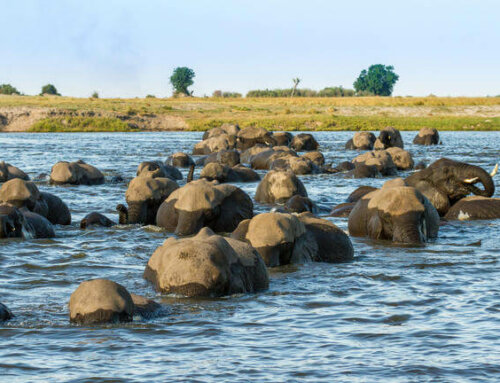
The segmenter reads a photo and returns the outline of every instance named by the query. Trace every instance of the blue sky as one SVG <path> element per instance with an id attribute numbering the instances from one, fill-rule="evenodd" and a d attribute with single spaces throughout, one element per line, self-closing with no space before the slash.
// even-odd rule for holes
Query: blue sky
<path id="1" fill-rule="evenodd" d="M 39 93 L 41 85 L 53 82 L 63 95 L 87 97 L 96 89 L 102 97 L 142 97 L 148 94 L 163 96 L 172 94 L 168 79 L 176 66 L 189 66 L 196 71 L 194 94 L 200 96 L 219 89 L 244 93 L 250 89 L 291 87 L 294 76 L 302 79 L 300 86 L 315 89 L 339 85 L 350 88 L 361 70 L 375 63 L 393 65 L 400 78 L 394 89 L 394 95 L 482 96 L 500 94 L 500 1 L 496 0 L 346 1 L 243 0 L 221 1 L 216 0 L 112 1 L 0 0 L 2 27 L 0 34 L 0 83 L 10 83 L 27 94 Z"/>

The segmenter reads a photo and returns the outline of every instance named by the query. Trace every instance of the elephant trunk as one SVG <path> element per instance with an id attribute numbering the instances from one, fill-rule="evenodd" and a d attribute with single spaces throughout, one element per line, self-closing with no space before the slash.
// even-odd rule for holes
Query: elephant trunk
<path id="1" fill-rule="evenodd" d="M 204 212 L 202 211 L 186 212 L 188 211 L 178 211 L 178 221 L 176 229 L 175 234 L 179 236 L 184 236 L 196 234 L 204 225 Z"/>
<path id="2" fill-rule="evenodd" d="M 464 169 L 460 172 L 460 176 L 463 182 L 470 184 L 473 194 L 486 197 L 490 197 L 494 194 L 495 188 L 494 183 L 491 175 L 489 174 L 483 169 L 479 167 L 469 165 Z M 483 190 L 472 185 L 477 182 L 481 182 L 483 184 L 484 190 Z"/>
<path id="3" fill-rule="evenodd" d="M 116 208 L 119 214 L 119 224 L 128 224 L 128 210 L 126 206 L 122 204 L 118 204 Z"/>
<path id="4" fill-rule="evenodd" d="M 420 214 L 407 214 L 402 217 L 394 222 L 393 241 L 398 243 L 409 244 L 421 244 L 427 241 L 427 227 L 425 219 L 421 219 Z"/>

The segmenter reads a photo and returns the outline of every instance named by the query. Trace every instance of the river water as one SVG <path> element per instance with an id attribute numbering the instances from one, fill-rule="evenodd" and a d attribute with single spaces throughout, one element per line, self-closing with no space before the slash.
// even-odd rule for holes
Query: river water
<path id="1" fill-rule="evenodd" d="M 57 239 L 0 241 L 0 301 L 8 306 L 16 316 L 13 320 L 0 324 L 0 381 L 9 383 L 34 381 L 151 382 L 179 381 L 206 382 L 324 382 L 341 381 L 364 382 L 445 382 L 500 381 L 500 220 L 451 223 L 441 227 L 438 239 L 424 247 L 399 247 L 352 237 L 356 260 L 345 265 L 314 263 L 270 269 L 270 289 L 261 293 L 200 300 L 158 295 L 141 276 L 150 256 L 169 234 L 152 227 L 127 226 L 81 231 L 78 222 L 89 211 L 100 211 L 116 221 L 115 205 L 124 202 L 126 183 L 95 186 L 48 186 L 46 179 L 37 183 L 40 190 L 56 194 L 69 205 L 74 219 L 70 227 L 56 227 Z M 145 160 L 164 160 L 173 152 L 190 151 L 202 133 L 46 134 L 5 134 L 0 136 L 0 158 L 26 171 L 33 178 L 49 171 L 57 161 L 82 159 L 103 171 L 108 178 L 120 174 L 127 182 L 134 176 L 138 164 Z M 108 278 L 124 285 L 129 291 L 155 299 L 164 305 L 166 315 L 150 320 L 135 319 L 133 323 L 84 327 L 70 324 L 67 305 L 71 294 L 80 282 L 92 278 Z M 444 146 L 418 147 L 410 144 L 416 132 L 402 132 L 403 137 L 416 162 L 424 160 L 429 163 L 444 156 L 482 166 L 489 171 L 499 159 L 500 132 L 441 132 Z M 301 177 L 311 198 L 326 212 L 360 185 L 380 186 L 385 179 L 346 179 L 339 175 L 312 175 Z M 328 163 L 352 159 L 357 153 L 342 149 L 353 132 L 314 132 Z M 253 197 L 257 183 L 239 185 Z M 348 219 L 332 218 L 335 224 L 346 230 Z M 256 204 L 256 212 L 268 209 Z"/>

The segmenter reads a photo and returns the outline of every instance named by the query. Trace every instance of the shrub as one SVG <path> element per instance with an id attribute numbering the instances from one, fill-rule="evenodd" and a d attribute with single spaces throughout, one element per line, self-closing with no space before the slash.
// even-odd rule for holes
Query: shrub
<path id="1" fill-rule="evenodd" d="M 93 98 L 98 99 L 99 97 L 99 95 L 97 91 L 94 91 L 91 96 L 91 98 Z"/>
<path id="2" fill-rule="evenodd" d="M 42 87 L 40 95 L 46 95 L 44 94 L 60 96 L 55 86 L 51 84 L 47 84 Z"/>
<path id="3" fill-rule="evenodd" d="M 9 95 L 14 95 L 12 94 L 19 95 L 20 95 L 20 93 L 16 88 L 9 84 L 0 84 L 0 94 Z"/>
<path id="4" fill-rule="evenodd" d="M 149 94 L 145 96 L 147 97 L 145 98 L 156 98 L 156 96 L 151 94 Z"/>

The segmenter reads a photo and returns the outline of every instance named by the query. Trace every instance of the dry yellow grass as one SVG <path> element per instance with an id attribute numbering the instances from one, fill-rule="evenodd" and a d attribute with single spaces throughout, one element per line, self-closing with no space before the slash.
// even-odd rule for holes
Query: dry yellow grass
<path id="1" fill-rule="evenodd" d="M 461 97 L 357 97 L 335 98 L 255 98 L 226 99 L 222 98 L 164 98 L 104 99 L 45 96 L 0 96 L 0 111 L 15 108 L 55 109 L 59 111 L 92 111 L 110 120 L 122 116 L 133 116 L 147 119 L 157 116 L 169 116 L 183 120 L 188 128 L 194 130 L 202 130 L 227 122 L 238 123 L 242 126 L 258 125 L 271 129 L 296 130 L 358 130 L 376 129 L 386 125 L 392 125 L 402 130 L 414 130 L 424 126 L 435 127 L 442 130 L 500 130 L 500 97 L 471 98 Z M 35 124 L 32 130 L 43 130 L 57 131 L 67 129 L 60 124 L 51 124 L 49 120 L 44 122 L 44 129 Z M 76 127 L 67 126 L 68 130 L 77 131 L 83 122 L 79 121 Z M 99 130 L 106 130 L 106 121 L 99 121 Z M 109 130 L 116 130 L 118 125 L 115 120 Z"/>

